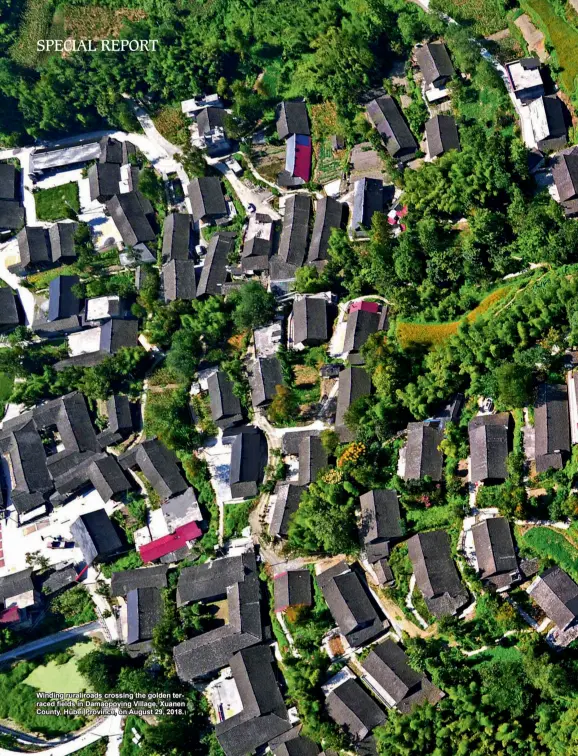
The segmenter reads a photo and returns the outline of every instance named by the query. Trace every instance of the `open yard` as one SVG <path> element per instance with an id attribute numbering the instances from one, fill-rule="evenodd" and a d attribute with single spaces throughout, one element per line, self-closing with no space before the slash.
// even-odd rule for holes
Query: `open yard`
<path id="1" fill-rule="evenodd" d="M 79 192 L 77 183 L 72 182 L 57 187 L 41 190 L 35 194 L 35 200 L 37 216 L 39 220 L 46 221 L 55 221 L 70 218 L 72 212 L 77 215 L 80 209 L 79 198 Z"/>
<path id="2" fill-rule="evenodd" d="M 547 0 L 521 0 L 521 6 L 544 33 L 547 39 L 555 49 L 560 69 L 558 76 L 561 84 L 567 95 L 571 96 L 575 90 L 575 84 L 578 73 L 578 31 L 556 13 L 551 3 Z"/>
<path id="3" fill-rule="evenodd" d="M 41 666 L 36 667 L 33 671 L 23 682 L 43 692 L 66 692 L 75 693 L 90 689 L 88 684 L 78 671 L 77 660 L 94 650 L 94 644 L 90 642 L 76 644 L 69 649 L 72 653 L 70 660 L 64 664 L 59 664 L 55 661 L 51 661 Z"/>
<path id="4" fill-rule="evenodd" d="M 479 305 L 475 308 L 462 319 L 447 323 L 433 324 L 426 324 L 406 322 L 398 322 L 397 327 L 397 337 L 402 348 L 407 349 L 416 346 L 423 346 L 432 348 L 440 345 L 456 333 L 460 323 L 465 319 L 472 323 L 478 317 L 486 312 L 495 304 L 505 297 L 509 291 L 509 287 L 502 287 L 490 293 L 481 301 Z"/>
<path id="5" fill-rule="evenodd" d="M 466 22 L 472 27 L 475 34 L 479 36 L 487 36 L 503 29 L 508 26 L 505 4 L 502 0 L 434 0 L 432 8 L 442 11 L 458 21 Z"/>
<path id="6" fill-rule="evenodd" d="M 520 538 L 522 545 L 527 547 L 540 558 L 553 561 L 576 580 L 578 580 L 578 551 L 561 532 L 547 527 L 533 527 L 526 531 Z"/>

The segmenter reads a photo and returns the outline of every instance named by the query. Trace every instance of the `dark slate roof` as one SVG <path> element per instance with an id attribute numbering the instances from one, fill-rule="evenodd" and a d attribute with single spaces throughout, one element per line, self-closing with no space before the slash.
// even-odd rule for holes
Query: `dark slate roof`
<path id="1" fill-rule="evenodd" d="M 211 413 L 214 422 L 220 427 L 225 428 L 240 422 L 243 420 L 241 404 L 239 399 L 233 392 L 233 385 L 224 371 L 219 370 L 209 377 L 207 381 L 210 399 Z"/>
<path id="2" fill-rule="evenodd" d="M 423 675 L 417 672 L 410 666 L 408 657 L 400 647 L 389 638 L 384 641 L 372 647 L 371 652 L 362 665 L 364 669 L 378 685 L 377 693 L 391 706 L 392 702 L 403 713 L 409 713 L 414 706 L 428 702 L 434 704 L 442 698 L 444 694 Z"/>
<path id="3" fill-rule="evenodd" d="M 382 137 L 389 153 L 392 157 L 400 159 L 413 157 L 418 146 L 395 100 L 391 96 L 387 95 L 367 103 L 366 110 L 368 115 L 373 124 Z"/>
<path id="4" fill-rule="evenodd" d="M 24 224 L 25 217 L 24 208 L 20 205 L 18 201 L 12 200 L 0 200 L 0 228 L 6 228 L 12 230 L 20 229 Z"/>
<path id="5" fill-rule="evenodd" d="M 274 537 L 286 537 L 288 533 L 291 516 L 297 511 L 302 493 L 306 489 L 295 484 L 286 483 L 282 483 L 277 485 L 276 494 L 276 499 L 272 517 L 269 529 L 270 534 Z"/>
<path id="6" fill-rule="evenodd" d="M 112 596 L 124 596 L 129 592 L 136 589 L 149 588 L 166 588 L 167 584 L 167 575 L 168 567 L 164 565 L 127 570 L 112 573 L 111 592 Z"/>
<path id="7" fill-rule="evenodd" d="M 124 243 L 128 246 L 134 246 L 140 243 L 155 240 L 155 233 L 148 219 L 145 206 L 141 200 L 139 193 L 134 191 L 113 196 L 106 204 L 107 209 L 118 229 Z"/>
<path id="8" fill-rule="evenodd" d="M 119 462 L 124 469 L 138 466 L 143 474 L 157 493 L 163 499 L 183 492 L 189 487 L 179 471 L 177 456 L 156 439 L 152 439 L 142 443 L 119 457 Z"/>
<path id="9" fill-rule="evenodd" d="M 328 455 L 323 445 L 319 436 L 308 435 L 303 438 L 299 445 L 299 486 L 306 486 L 315 481 L 320 470 L 327 466 L 328 462 Z"/>
<path id="10" fill-rule="evenodd" d="M 516 572 L 518 568 L 515 550 L 509 523 L 504 517 L 495 517 L 484 521 L 472 527 L 472 532 L 478 567 L 481 578 L 485 579 L 497 574 Z"/>
<path id="11" fill-rule="evenodd" d="M 88 468 L 88 475 L 90 480 L 104 502 L 106 502 L 130 490 L 131 484 L 118 463 L 115 456 L 103 454 L 100 458 L 94 460 Z"/>
<path id="12" fill-rule="evenodd" d="M 205 563 L 183 568 L 179 575 L 177 590 L 177 603 L 179 607 L 202 600 L 209 601 L 220 599 L 226 596 L 227 588 L 237 583 L 244 581 L 248 575 L 256 572 L 256 560 L 253 550 L 238 555 L 211 560 Z"/>
<path id="13" fill-rule="evenodd" d="M 553 162 L 552 169 L 553 178 L 558 191 L 561 203 L 578 197 L 578 151 L 575 147 L 564 151 L 555 157 Z"/>
<path id="14" fill-rule="evenodd" d="M 273 750 L 274 756 L 315 756 L 320 752 L 318 747 L 312 740 L 300 735 L 299 736 L 291 738 L 277 745 Z"/>
<path id="15" fill-rule="evenodd" d="M 227 208 L 220 180 L 218 177 L 203 177 L 199 178 L 194 178 L 188 186 L 188 193 L 190 198 L 194 220 L 197 221 L 223 217 L 227 215 Z"/>
<path id="16" fill-rule="evenodd" d="M 440 42 L 431 42 L 418 49 L 416 53 L 416 59 L 427 85 L 431 85 L 441 79 L 446 80 L 452 77 L 455 72 L 446 48 L 444 44 Z"/>
<path id="17" fill-rule="evenodd" d="M 371 380 L 369 375 L 362 367 L 350 367 L 341 371 L 339 378 L 339 384 L 335 425 L 338 427 L 345 427 L 345 415 L 352 403 L 362 397 L 371 394 Z"/>
<path id="18" fill-rule="evenodd" d="M 234 249 L 236 235 L 231 232 L 218 232 L 212 236 L 208 246 L 197 289 L 197 296 L 200 297 L 206 295 L 216 295 L 221 294 L 221 287 L 225 283 L 227 276 L 227 272 L 228 256 Z"/>
<path id="19" fill-rule="evenodd" d="M 16 483 L 15 490 L 24 493 L 37 493 L 44 494 L 50 492 L 52 488 L 52 481 L 47 469 L 45 451 L 34 421 L 30 419 L 20 427 L 8 431 L 5 429 L 2 435 L 3 440 L 2 451 L 10 455 L 12 474 Z"/>
<path id="20" fill-rule="evenodd" d="M 138 321 L 135 319 L 122 320 L 114 318 L 104 322 L 101 327 L 101 331 L 100 350 L 112 354 L 116 354 L 121 348 L 137 346 L 138 340 Z"/>
<path id="21" fill-rule="evenodd" d="M 468 426 L 470 445 L 471 465 L 471 481 L 475 483 L 480 481 L 489 480 L 504 481 L 507 477 L 507 457 L 509 449 L 509 435 L 510 413 L 500 413 L 493 415 L 481 415 L 474 417 Z"/>
<path id="22" fill-rule="evenodd" d="M 162 261 L 165 263 L 171 260 L 189 260 L 193 242 L 193 232 L 192 219 L 189 214 L 181 213 L 171 213 L 164 219 L 163 230 Z"/>
<path id="23" fill-rule="evenodd" d="M 39 227 L 26 226 L 18 233 L 17 237 L 21 263 L 23 267 L 31 266 L 32 267 L 39 264 L 51 263 L 51 258 L 47 232 L 45 228 Z"/>
<path id="24" fill-rule="evenodd" d="M 385 722 L 386 714 L 356 680 L 350 678 L 329 693 L 326 700 L 327 710 L 332 719 L 345 730 L 354 741 L 361 741 L 375 728 Z"/>
<path id="25" fill-rule="evenodd" d="M 260 482 L 262 478 L 267 456 L 267 450 L 265 438 L 259 430 L 252 428 L 236 435 L 232 445 L 229 482 L 233 498 L 246 498 L 257 496 Z"/>
<path id="26" fill-rule="evenodd" d="M 71 533 L 77 545 L 81 550 L 85 561 L 89 566 L 97 559 L 101 560 L 115 555 L 123 550 L 123 546 L 104 508 L 82 515 L 70 526 Z"/>
<path id="27" fill-rule="evenodd" d="M 99 161 L 101 163 L 115 163 L 119 165 L 123 164 L 123 144 L 119 140 L 105 136 L 100 141 L 101 153 Z"/>
<path id="28" fill-rule="evenodd" d="M 177 605 L 181 606 L 194 601 L 213 600 L 227 598 L 228 624 L 193 637 L 175 647 L 174 656 L 178 674 L 181 679 L 188 681 L 205 676 L 227 665 L 231 655 L 240 650 L 259 643 L 263 636 L 261 622 L 260 591 L 255 554 L 251 551 L 238 556 L 225 558 L 183 569 L 180 574 L 177 589 Z"/>
<path id="29" fill-rule="evenodd" d="M 206 107 L 199 111 L 196 118 L 199 134 L 201 135 L 208 133 L 216 127 L 220 127 L 224 128 L 227 114 L 224 108 L 210 107 Z"/>
<path id="30" fill-rule="evenodd" d="M 462 584 L 451 554 L 449 535 L 445 531 L 439 530 L 416 534 L 407 541 L 408 553 L 413 565 L 417 586 L 422 593 L 429 610 L 434 616 L 439 617 L 455 614 L 467 601 L 467 593 Z"/>
<path id="31" fill-rule="evenodd" d="M 305 296 L 300 299 L 294 301 L 293 308 L 293 324 L 294 344 L 298 344 L 302 343 L 313 346 L 321 344 L 327 341 L 329 337 L 329 332 L 327 312 L 327 303 L 325 299 L 311 296 Z"/>
<path id="32" fill-rule="evenodd" d="M 440 481 L 442 476 L 443 462 L 443 456 L 438 447 L 443 439 L 443 429 L 436 423 L 413 422 L 408 424 L 408 429 L 404 479 L 409 480 L 423 479 L 426 475 L 435 481 Z"/>
<path id="33" fill-rule="evenodd" d="M 153 632 L 163 615 L 163 602 L 160 589 L 153 587 L 132 589 L 127 595 L 127 635 L 126 642 L 128 646 L 139 644 L 152 640 Z M 150 650 L 151 646 L 149 642 L 142 650 Z"/>
<path id="34" fill-rule="evenodd" d="M 266 238 L 254 236 L 244 242 L 243 248 L 241 254 L 241 265 L 244 271 L 268 271 L 269 267 L 269 259 L 272 252 L 273 242 L 271 234 L 271 238 Z"/>
<path id="35" fill-rule="evenodd" d="M 452 116 L 442 114 L 433 117 L 426 122 L 426 136 L 428 152 L 431 158 L 440 156 L 453 149 L 460 151 L 460 144 L 458 132 L 455 120 Z"/>
<path id="36" fill-rule="evenodd" d="M 344 216 L 344 205 L 335 199 L 330 197 L 324 197 L 317 201 L 315 218 L 308 255 L 308 263 L 313 263 L 327 260 L 329 240 L 333 229 L 342 227 Z"/>
<path id="37" fill-rule="evenodd" d="M 195 264 L 193 260 L 184 259 L 180 260 L 174 259 L 162 266 L 162 272 L 164 295 L 165 302 L 169 302 L 178 299 L 190 301 L 196 297 L 196 289 Z"/>
<path id="38" fill-rule="evenodd" d="M 285 263 L 299 267 L 303 265 L 307 252 L 307 244 L 311 211 L 311 202 L 308 196 L 301 194 L 296 194 L 288 196 L 285 203 L 285 212 L 279 245 L 278 254 Z"/>
<path id="39" fill-rule="evenodd" d="M 49 236 L 52 259 L 55 263 L 61 260 L 75 260 L 77 256 L 74 244 L 74 239 L 75 233 L 78 227 L 78 223 L 66 222 L 61 222 L 53 224 L 49 229 Z"/>
<path id="40" fill-rule="evenodd" d="M 361 646 L 380 635 L 389 624 L 385 619 L 382 623 L 357 573 L 349 569 L 346 563 L 341 563 L 315 577 L 331 613 L 341 632 L 352 647 Z"/>
<path id="41" fill-rule="evenodd" d="M 7 163 L 0 163 L 0 200 L 17 200 L 19 196 L 18 180 L 19 174 L 14 165 Z"/>
<path id="42" fill-rule="evenodd" d="M 298 570 L 288 570 L 275 576 L 274 581 L 275 612 L 282 611 L 289 607 L 310 606 L 313 602 L 312 584 L 311 575 L 308 569 L 302 569 Z"/>
<path id="43" fill-rule="evenodd" d="M 365 544 L 381 539 L 391 539 L 400 538 L 403 534 L 398 496 L 395 490 L 389 489 L 379 489 L 367 492 L 360 497 L 363 536 Z"/>
<path id="44" fill-rule="evenodd" d="M 119 184 L 121 180 L 120 165 L 116 163 L 95 163 L 88 169 L 88 176 L 90 192 L 90 197 L 92 201 L 98 200 L 100 202 L 111 199 L 114 195 L 119 193 Z"/>
<path id="45" fill-rule="evenodd" d="M 558 567 L 554 567 L 545 571 L 532 585 L 528 591 L 529 595 L 535 600 L 545 613 L 547 617 L 555 623 L 563 631 L 578 620 L 578 586 L 569 575 Z"/>
<path id="46" fill-rule="evenodd" d="M 380 313 L 369 312 L 365 310 L 358 309 L 348 314 L 346 330 L 343 348 L 343 352 L 359 351 L 369 337 L 379 329 L 380 317 Z"/>
<path id="47" fill-rule="evenodd" d="M 73 565 L 58 567 L 48 573 L 44 573 L 40 576 L 41 586 L 41 590 L 44 595 L 50 596 L 76 583 L 78 577 L 76 569 Z"/>
<path id="48" fill-rule="evenodd" d="M 19 572 L 10 574 L 0 578 L 0 601 L 5 602 L 9 599 L 30 591 L 34 590 L 34 585 L 32 581 L 32 568 L 28 568 Z"/>
<path id="49" fill-rule="evenodd" d="M 565 384 L 554 385 L 545 383 L 539 385 L 537 401 L 534 412 L 536 469 L 538 473 L 553 467 L 560 470 L 571 449 L 568 396 L 568 390 Z"/>
<path id="50" fill-rule="evenodd" d="M 280 104 L 277 111 L 277 131 L 280 138 L 284 139 L 293 134 L 310 135 L 310 130 L 306 104 L 303 102 L 295 102 L 287 101 Z"/>
<path id="51" fill-rule="evenodd" d="M 11 288 L 5 287 L 0 287 L 0 328 L 13 327 L 18 326 L 20 321 L 16 300 L 16 294 Z"/>
<path id="52" fill-rule="evenodd" d="M 540 103 L 535 103 L 531 108 L 537 108 L 540 104 L 542 105 L 546 120 L 547 134 L 541 138 L 537 138 L 537 145 L 538 149 L 543 151 L 563 148 L 567 141 L 567 130 L 564 113 L 564 108 L 561 99 L 555 94 L 539 97 Z M 542 136 L 538 134 L 537 137 Z"/>
<path id="53" fill-rule="evenodd" d="M 73 288 L 79 284 L 80 280 L 78 276 L 74 275 L 66 275 L 62 276 L 58 276 L 51 281 L 49 285 L 49 300 L 48 319 L 50 322 L 78 315 L 82 307 L 81 300 L 73 293 Z"/>
<path id="54" fill-rule="evenodd" d="M 352 215 L 352 227 L 354 231 L 359 231 L 362 227 L 366 229 L 370 229 L 373 215 L 377 212 L 383 212 L 384 208 L 384 187 L 382 179 L 364 177 L 356 181 L 354 187 L 354 201 Z"/>
<path id="55" fill-rule="evenodd" d="M 217 724 L 215 728 L 218 741 L 226 756 L 246 756 L 279 735 L 291 729 L 288 713 L 278 686 L 272 664 L 271 649 L 265 646 L 256 646 L 239 651 L 230 660 L 230 666 L 243 707 L 241 712 Z"/>
<path id="56" fill-rule="evenodd" d="M 423 676 L 414 670 L 409 664 L 408 657 L 400 647 L 389 638 L 381 643 L 374 646 L 371 652 L 362 665 L 365 671 L 374 678 L 397 704 L 420 687 Z"/>
<path id="57" fill-rule="evenodd" d="M 113 433 L 119 433 L 122 435 L 127 435 L 134 431 L 129 399 L 126 395 L 116 394 L 109 397 L 107 401 L 108 427 Z"/>
<path id="58" fill-rule="evenodd" d="M 394 576 L 390 566 L 386 558 L 381 558 L 372 564 L 373 569 L 378 580 L 378 584 L 381 586 L 389 585 L 394 583 Z"/>
<path id="59" fill-rule="evenodd" d="M 274 397 L 276 393 L 276 386 L 284 384 L 283 372 L 278 358 L 274 356 L 258 358 L 251 363 L 250 376 L 252 403 L 254 407 L 260 407 L 270 402 Z"/>

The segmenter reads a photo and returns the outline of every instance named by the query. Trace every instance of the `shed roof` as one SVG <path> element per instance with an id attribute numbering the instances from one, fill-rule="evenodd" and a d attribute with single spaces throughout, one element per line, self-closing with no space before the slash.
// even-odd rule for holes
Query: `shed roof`
<path id="1" fill-rule="evenodd" d="M 344 205 L 336 199 L 329 197 L 323 197 L 317 201 L 315 219 L 312 232 L 308 255 L 308 263 L 313 263 L 327 260 L 329 240 L 333 229 L 340 229 L 343 223 L 344 213 Z"/>
<path id="2" fill-rule="evenodd" d="M 326 342 L 329 336 L 328 329 L 327 306 L 325 299 L 311 296 L 305 296 L 300 299 L 294 301 L 293 308 L 293 319 L 294 343 L 298 344 L 302 343 L 306 344 L 310 343 L 314 345 Z"/>
<path id="3" fill-rule="evenodd" d="M 427 85 L 431 85 L 440 79 L 444 79 L 451 78 L 455 72 L 446 48 L 442 42 L 437 41 L 425 44 L 416 51 L 416 58 L 419 66 Z"/>
<path id="4" fill-rule="evenodd" d="M 451 555 L 449 535 L 444 531 L 439 530 L 415 534 L 407 542 L 409 556 L 412 562 L 417 585 L 423 595 L 429 609 L 436 617 L 440 617 L 453 614 L 467 602 L 467 593 L 462 584 Z"/>
<path id="5" fill-rule="evenodd" d="M 413 422 L 408 424 L 408 432 L 406 449 L 405 480 L 417 480 L 428 476 L 435 481 L 442 480 L 443 456 L 439 446 L 443 438 L 443 429 L 436 423 Z"/>
<path id="6" fill-rule="evenodd" d="M 197 221 L 223 217 L 227 215 L 227 208 L 220 180 L 218 177 L 211 176 L 207 177 L 194 178 L 188 186 L 188 193 L 190 198 L 194 220 Z"/>
<path id="7" fill-rule="evenodd" d="M 192 246 L 193 228 L 190 214 L 174 212 L 167 215 L 164 221 L 163 228 L 162 260 L 166 263 L 171 260 L 188 260 Z"/>
<path id="8" fill-rule="evenodd" d="M 297 511 L 302 493 L 305 489 L 301 486 L 289 483 L 282 483 L 277 485 L 276 494 L 276 499 L 272 517 L 269 528 L 270 534 L 275 537 L 286 537 L 288 534 L 291 516 Z"/>
<path id="9" fill-rule="evenodd" d="M 289 607 L 310 606 L 313 602 L 312 584 L 311 575 L 308 569 L 302 569 L 298 570 L 288 570 L 274 576 L 274 584 L 275 612 L 283 611 Z"/>
<path id="10" fill-rule="evenodd" d="M 578 618 L 578 586 L 567 573 L 558 567 L 552 567 L 541 574 L 528 590 L 529 595 L 538 603 L 548 617 L 563 631 L 575 623 Z"/>
<path id="11" fill-rule="evenodd" d="M 486 480 L 505 480 L 508 475 L 506 462 L 509 448 L 510 413 L 500 413 L 493 415 L 479 415 L 473 418 L 468 427 L 470 444 L 471 466 L 471 482 L 476 482 Z"/>
<path id="12" fill-rule="evenodd" d="M 502 517 L 495 517 L 483 521 L 472 527 L 472 532 L 478 567 L 482 578 L 485 579 L 497 574 L 506 573 L 516 571 L 518 566 L 510 526 L 507 520 Z"/>

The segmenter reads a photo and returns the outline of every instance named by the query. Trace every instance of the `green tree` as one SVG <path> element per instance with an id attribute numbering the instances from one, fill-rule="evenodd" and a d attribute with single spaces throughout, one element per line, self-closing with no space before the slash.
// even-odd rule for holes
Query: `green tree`
<path id="1" fill-rule="evenodd" d="M 265 290 L 261 284 L 255 281 L 245 284 L 231 296 L 233 307 L 233 320 L 238 330 L 253 330 L 271 322 L 275 316 L 276 304 L 274 296 Z"/>

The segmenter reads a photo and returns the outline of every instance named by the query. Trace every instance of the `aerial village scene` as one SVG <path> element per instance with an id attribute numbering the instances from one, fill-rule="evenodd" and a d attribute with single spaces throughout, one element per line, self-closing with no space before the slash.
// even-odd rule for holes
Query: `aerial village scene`
<path id="1" fill-rule="evenodd" d="M 360 3 L 314 0 L 282 10 L 280 0 L 191 4 L 167 3 L 27 3 L 24 15 L 2 0 L 0 97 L 0 752 L 93 756 L 210 756 L 465 755 L 566 756 L 578 754 L 578 78 L 578 3 L 543 0 Z M 37 54 L 26 39 L 46 35 L 159 39 L 157 52 Z M 175 708 L 141 713 L 118 706 L 136 696 L 171 699 Z M 89 698 L 118 701 L 97 714 L 70 708 Z"/>

